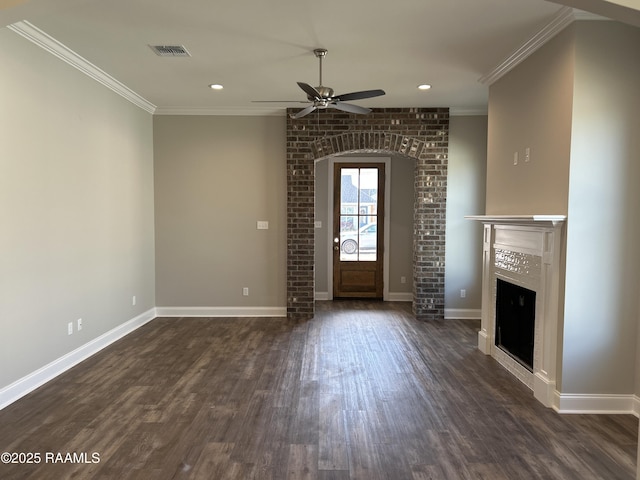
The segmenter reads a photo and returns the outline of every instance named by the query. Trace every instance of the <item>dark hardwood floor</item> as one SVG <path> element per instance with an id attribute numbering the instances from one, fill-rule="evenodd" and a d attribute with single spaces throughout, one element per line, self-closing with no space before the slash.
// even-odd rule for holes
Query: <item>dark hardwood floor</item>
<path id="1" fill-rule="evenodd" d="M 453 320 L 420 323 L 411 316 L 409 304 L 348 301 L 319 302 L 315 319 L 297 324 L 274 318 L 222 319 L 157 319 L 0 412 L 0 452 L 40 453 L 40 464 L 0 464 L 1 479 L 288 479 L 563 479 L 635 479 L 638 420 L 631 415 L 560 415 L 536 402 L 531 392 L 490 358 L 476 350 L 478 322 Z"/>

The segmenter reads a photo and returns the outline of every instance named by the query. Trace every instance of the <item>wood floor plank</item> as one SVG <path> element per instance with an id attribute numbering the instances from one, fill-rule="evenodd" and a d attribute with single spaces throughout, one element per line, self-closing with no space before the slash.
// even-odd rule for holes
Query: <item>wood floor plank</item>
<path id="1" fill-rule="evenodd" d="M 319 401 L 319 408 L 318 467 L 319 470 L 333 471 L 339 470 L 340 471 L 348 470 L 348 459 L 346 430 L 341 396 L 337 394 L 333 394 L 321 393 Z"/>
<path id="2" fill-rule="evenodd" d="M 318 451 L 317 444 L 292 444 L 289 448 L 288 465 L 286 479 L 291 480 L 314 480 L 318 478 Z"/>
<path id="3" fill-rule="evenodd" d="M 297 323 L 281 318 L 157 318 L 0 412 L 0 452 L 98 452 L 100 463 L 0 464 L 1 480 L 78 479 L 82 480 L 263 479 L 395 479 L 468 479 L 631 480 L 635 478 L 638 420 L 630 415 L 560 415 L 537 402 L 530 391 L 491 358 L 480 353 L 476 346 L 479 322 L 470 320 L 416 321 L 407 303 L 352 300 L 317 303 L 315 319 Z"/>
<path id="4" fill-rule="evenodd" d="M 190 468 L 185 471 L 192 478 L 212 478 L 223 480 L 229 480 L 241 478 L 248 478 L 249 469 L 246 465 L 236 462 L 231 459 L 231 453 L 234 448 L 234 444 L 222 443 L 208 443 L 203 450 L 192 470 Z"/>

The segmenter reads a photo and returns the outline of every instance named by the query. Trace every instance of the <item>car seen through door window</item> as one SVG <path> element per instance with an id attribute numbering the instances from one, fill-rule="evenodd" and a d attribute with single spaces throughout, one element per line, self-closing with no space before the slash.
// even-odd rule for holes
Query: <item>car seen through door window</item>
<path id="1" fill-rule="evenodd" d="M 341 239 L 341 251 L 348 255 L 354 254 L 359 251 L 375 251 L 377 244 L 377 223 L 370 223 L 359 228 L 358 231 L 348 231 L 340 233 Z"/>

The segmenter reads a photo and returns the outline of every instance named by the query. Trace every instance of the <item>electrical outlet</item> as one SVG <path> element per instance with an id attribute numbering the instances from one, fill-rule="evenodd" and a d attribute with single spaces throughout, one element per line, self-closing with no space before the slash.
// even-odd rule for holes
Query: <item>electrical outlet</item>
<path id="1" fill-rule="evenodd" d="M 525 152 L 525 163 L 526 163 L 530 162 L 531 156 L 530 147 L 526 147 Z"/>
<path id="2" fill-rule="evenodd" d="M 69 322 L 68 325 L 68 335 L 72 335 L 73 333 L 73 322 Z"/>
<path id="3" fill-rule="evenodd" d="M 405 276 L 401 276 L 400 279 L 400 283 L 402 284 L 406 284 L 406 278 Z"/>
<path id="4" fill-rule="evenodd" d="M 242 292 L 243 296 L 249 296 L 249 289 L 248 287 L 244 287 Z"/>
<path id="5" fill-rule="evenodd" d="M 135 306 L 136 304 L 136 298 L 135 294 L 132 298 L 132 306 Z"/>
<path id="6" fill-rule="evenodd" d="M 466 289 L 461 289 L 460 292 L 460 297 L 462 298 L 466 298 Z"/>
<path id="7" fill-rule="evenodd" d="M 77 331 L 83 330 L 82 329 L 83 325 L 83 321 L 82 318 L 79 318 L 77 321 Z"/>
<path id="8" fill-rule="evenodd" d="M 518 152 L 516 152 L 518 151 L 514 152 L 513 161 L 513 166 L 518 165 Z"/>

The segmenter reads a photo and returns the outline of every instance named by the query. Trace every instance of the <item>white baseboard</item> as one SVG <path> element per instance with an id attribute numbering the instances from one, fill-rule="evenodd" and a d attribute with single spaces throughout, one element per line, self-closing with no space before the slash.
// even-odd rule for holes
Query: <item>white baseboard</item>
<path id="1" fill-rule="evenodd" d="M 106 347 L 152 320 L 156 317 L 155 309 L 151 309 L 120 325 L 57 359 L 0 390 L 0 410 L 73 367 Z"/>
<path id="2" fill-rule="evenodd" d="M 556 397 L 554 403 L 554 409 L 560 413 L 565 414 L 632 414 L 639 417 L 640 400 L 636 395 L 630 394 L 563 394 L 556 391 Z"/>
<path id="3" fill-rule="evenodd" d="M 315 300 L 320 301 L 325 301 L 329 300 L 329 292 L 317 292 L 316 290 L 315 295 Z"/>
<path id="4" fill-rule="evenodd" d="M 156 307 L 156 315 L 159 317 L 286 317 L 287 313 L 286 307 Z"/>
<path id="5" fill-rule="evenodd" d="M 557 394 L 556 383 L 548 378 L 544 372 L 534 372 L 532 381 L 534 397 L 544 405 L 549 408 L 555 408 L 556 392 Z"/>
<path id="6" fill-rule="evenodd" d="M 385 299 L 386 301 L 405 302 L 412 302 L 413 300 L 413 293 L 411 292 L 389 292 L 387 298 Z"/>
<path id="7" fill-rule="evenodd" d="M 481 309 L 449 309 L 445 308 L 445 319 L 481 319 Z"/>
<path id="8" fill-rule="evenodd" d="M 489 336 L 485 330 L 479 330 L 478 333 L 478 348 L 483 354 L 487 355 L 491 355 L 491 344 Z"/>
<path id="9" fill-rule="evenodd" d="M 636 395 L 634 395 L 633 398 L 633 413 L 636 417 L 640 417 L 640 397 L 639 397 Z"/>

